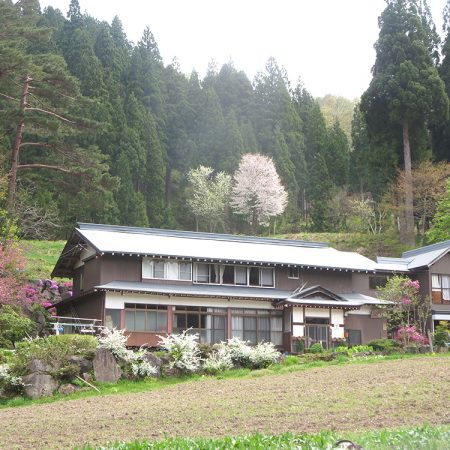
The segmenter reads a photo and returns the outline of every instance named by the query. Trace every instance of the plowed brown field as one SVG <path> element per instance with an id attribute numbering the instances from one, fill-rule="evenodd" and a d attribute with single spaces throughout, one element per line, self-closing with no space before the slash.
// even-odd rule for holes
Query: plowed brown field
<path id="1" fill-rule="evenodd" d="M 450 357 L 436 357 L 386 361 L 368 364 L 355 364 L 318 368 L 278 375 L 222 380 L 208 379 L 181 384 L 150 392 L 93 397 L 76 400 L 12 408 L 0 409 L 0 449 L 71 448 L 87 443 L 104 445 L 107 441 L 162 438 L 166 436 L 215 436 L 252 434 L 256 432 L 275 434 L 286 432 L 316 432 L 322 430 L 361 430 L 427 423 L 434 424 L 450 424 Z"/>

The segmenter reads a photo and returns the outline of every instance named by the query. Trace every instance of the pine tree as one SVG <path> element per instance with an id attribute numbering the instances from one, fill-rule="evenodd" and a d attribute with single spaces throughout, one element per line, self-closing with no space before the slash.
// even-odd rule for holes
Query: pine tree
<path id="1" fill-rule="evenodd" d="M 422 130 L 430 121 L 437 120 L 439 116 L 448 117 L 448 98 L 445 93 L 443 83 L 438 74 L 429 51 L 430 43 L 429 35 L 423 24 L 414 0 L 388 0 L 387 6 L 380 18 L 380 33 L 376 46 L 376 60 L 373 70 L 373 78 L 369 87 L 362 97 L 361 107 L 366 116 L 370 131 L 375 134 L 382 132 L 386 127 L 398 129 L 402 136 L 403 146 L 403 161 L 406 178 L 405 213 L 405 231 L 403 239 L 406 243 L 414 244 L 413 196 L 411 170 L 412 153 L 411 148 L 411 137 L 415 130 Z"/>

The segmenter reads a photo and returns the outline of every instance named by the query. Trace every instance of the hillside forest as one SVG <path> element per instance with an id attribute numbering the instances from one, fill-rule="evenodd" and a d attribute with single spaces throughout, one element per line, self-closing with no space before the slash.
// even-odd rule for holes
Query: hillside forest
<path id="1" fill-rule="evenodd" d="M 165 66 L 151 29 L 145 28 L 138 43 L 129 42 L 118 16 L 109 24 L 80 11 L 78 0 L 72 0 L 67 14 L 51 7 L 41 9 L 38 0 L 0 0 L 0 226 L 3 239 L 12 234 L 31 239 L 63 239 L 76 221 L 180 229 L 259 234 L 334 231 L 356 231 L 376 234 L 391 230 L 405 243 L 450 239 L 450 126 L 449 113 L 450 77 L 450 0 L 444 12 L 443 39 L 436 30 L 426 0 L 388 0 L 379 21 L 380 30 L 371 81 L 361 98 L 352 101 L 330 95 L 315 99 L 300 80 L 292 86 L 284 69 L 272 57 L 252 81 L 231 62 L 220 67 L 212 63 L 203 79 L 195 72 L 183 74 L 175 61 Z M 236 207 L 236 175 L 245 154 L 260 154 L 275 165 L 283 193 L 283 206 L 261 220 L 250 220 Z M 218 214 L 202 214 L 194 207 L 214 201 Z M 219 195 L 206 198 L 220 183 L 229 187 Z"/>

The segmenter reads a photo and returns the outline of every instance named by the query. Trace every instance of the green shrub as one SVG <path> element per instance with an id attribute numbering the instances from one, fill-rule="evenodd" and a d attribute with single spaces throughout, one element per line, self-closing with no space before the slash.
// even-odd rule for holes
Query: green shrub
<path id="1" fill-rule="evenodd" d="M 312 353 L 323 353 L 324 351 L 324 349 L 321 343 L 315 343 L 309 348 L 309 352 Z"/>
<path id="2" fill-rule="evenodd" d="M 348 347 L 345 345 L 341 345 L 337 347 L 334 350 L 334 352 L 339 353 L 347 353 Z"/>
<path id="3" fill-rule="evenodd" d="M 18 342 L 14 367 L 14 371 L 20 374 L 25 374 L 27 364 L 33 359 L 37 359 L 41 360 L 45 363 L 59 369 L 65 366 L 68 358 L 72 356 L 79 356 L 91 359 L 94 357 L 95 351 L 98 345 L 98 341 L 94 336 L 74 335 L 66 334 L 68 335 L 54 335 L 43 338 L 39 338 L 29 341 Z"/>
<path id="4" fill-rule="evenodd" d="M 433 343 L 436 347 L 441 348 L 446 347 L 446 343 L 450 342 L 450 337 L 447 323 L 443 321 L 441 321 L 436 327 L 435 331 L 433 335 Z"/>
<path id="5" fill-rule="evenodd" d="M 372 347 L 374 351 L 385 351 L 389 352 L 394 351 L 399 348 L 399 343 L 396 341 L 392 339 L 376 339 L 369 342 L 368 346 Z"/>
<path id="6" fill-rule="evenodd" d="M 282 361 L 282 365 L 287 366 L 291 366 L 299 364 L 299 357 L 294 355 L 287 355 Z"/>
<path id="7" fill-rule="evenodd" d="M 373 347 L 366 345 L 357 345 L 350 348 L 347 351 L 348 356 L 352 357 L 353 356 L 358 353 L 372 353 L 373 351 Z"/>
<path id="8" fill-rule="evenodd" d="M 304 353 L 305 348 L 305 344 L 303 339 L 297 339 L 295 343 L 295 350 L 296 352 L 301 354 Z"/>
<path id="9" fill-rule="evenodd" d="M 22 314 L 22 313 L 11 306 L 7 305 L 3 305 L 0 309 L 0 347 L 9 348 L 14 348 L 15 343 L 34 333 L 35 327 L 34 323 L 27 317 Z"/>

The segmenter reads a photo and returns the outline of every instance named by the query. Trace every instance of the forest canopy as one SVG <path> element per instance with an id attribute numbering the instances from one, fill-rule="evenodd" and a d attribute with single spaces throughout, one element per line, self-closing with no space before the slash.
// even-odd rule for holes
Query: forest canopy
<path id="1" fill-rule="evenodd" d="M 252 81 L 230 62 L 217 69 L 213 64 L 202 80 L 197 73 L 183 74 L 175 62 L 165 66 L 151 30 L 146 28 L 137 44 L 130 43 L 117 16 L 109 24 L 82 13 L 77 0 L 72 0 L 67 15 L 51 7 L 41 9 L 38 0 L 0 1 L 0 152 L 4 161 L 0 196 L 1 208 L 13 216 L 23 237 L 63 237 L 76 221 L 98 222 L 135 226 L 195 229 L 199 222 L 189 207 L 193 201 L 189 175 L 201 166 L 211 173 L 235 174 L 244 153 L 261 154 L 272 159 L 288 198 L 285 210 L 277 220 L 277 232 L 371 229 L 369 217 L 381 217 L 390 227 L 402 226 L 405 210 L 400 208 L 395 189 L 404 168 L 404 116 L 410 119 L 411 165 L 450 160 L 450 127 L 447 96 L 450 92 L 449 33 L 441 44 L 427 8 L 418 7 L 426 2 L 389 0 L 382 19 L 372 82 L 359 105 L 338 97 L 313 98 L 301 81 L 291 86 L 286 72 L 272 57 Z M 425 97 L 416 91 L 417 105 L 407 101 L 408 111 L 393 97 L 414 95 L 402 84 L 410 73 L 412 86 L 418 86 L 413 77 L 427 72 L 431 93 Z M 261 232 L 263 228 L 250 230 L 246 221 L 228 208 L 219 220 L 223 232 Z M 391 65 L 390 42 L 408 56 L 399 70 Z M 397 84 L 389 85 L 394 104 L 387 104 L 380 86 L 386 86 L 382 78 L 398 75 Z M 417 228 L 424 235 L 433 218 L 429 216 L 415 216 Z M 435 202 L 445 197 L 447 172 L 441 182 Z"/>

